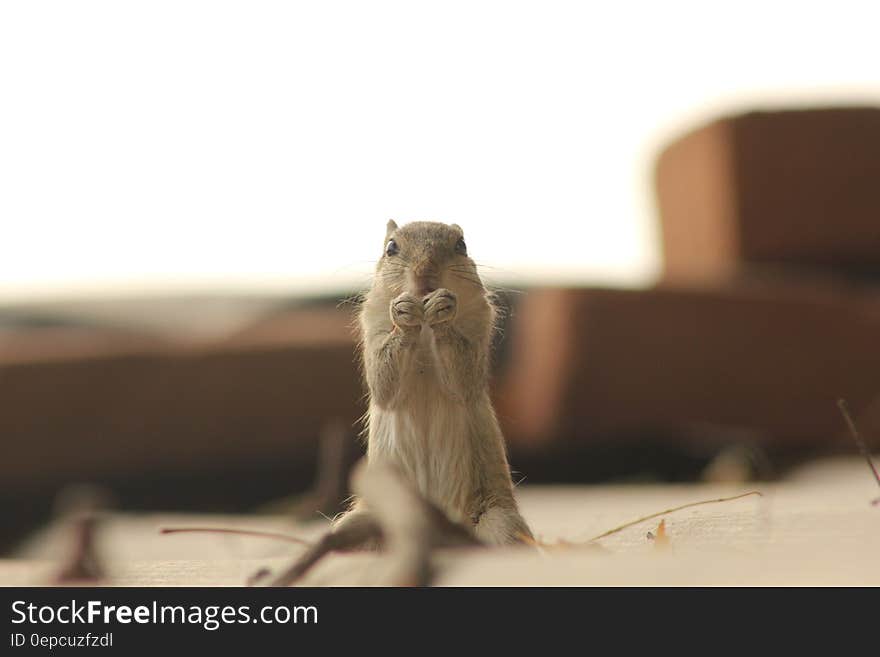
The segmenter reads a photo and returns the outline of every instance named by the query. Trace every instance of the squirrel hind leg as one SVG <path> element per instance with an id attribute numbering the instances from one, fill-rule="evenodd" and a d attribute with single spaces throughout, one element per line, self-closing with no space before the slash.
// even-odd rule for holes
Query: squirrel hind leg
<path id="1" fill-rule="evenodd" d="M 481 541 L 490 545 L 511 545 L 530 542 L 534 538 L 525 521 L 515 508 L 506 508 L 498 506 L 492 506 L 481 515 L 475 527 L 475 533 Z"/>

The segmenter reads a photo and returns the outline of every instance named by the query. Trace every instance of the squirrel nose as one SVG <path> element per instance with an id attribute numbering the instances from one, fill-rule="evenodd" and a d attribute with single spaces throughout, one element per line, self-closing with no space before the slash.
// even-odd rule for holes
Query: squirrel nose
<path id="1" fill-rule="evenodd" d="M 436 272 L 436 268 L 430 260 L 425 260 L 415 265 L 412 270 L 413 275 L 418 279 L 422 279 L 432 277 Z"/>
<path id="2" fill-rule="evenodd" d="M 432 292 L 437 289 L 438 285 L 437 278 L 432 270 L 414 270 L 412 280 L 415 291 L 419 296 L 424 296 Z"/>
<path id="3" fill-rule="evenodd" d="M 424 260 L 413 267 L 412 272 L 413 281 L 415 289 L 418 295 L 424 296 L 436 290 L 438 286 L 438 272 L 432 261 L 428 260 Z"/>
<path id="4" fill-rule="evenodd" d="M 416 293 L 420 296 L 424 296 L 432 292 L 437 289 L 436 282 L 432 276 L 419 275 L 415 275 L 413 281 Z"/>

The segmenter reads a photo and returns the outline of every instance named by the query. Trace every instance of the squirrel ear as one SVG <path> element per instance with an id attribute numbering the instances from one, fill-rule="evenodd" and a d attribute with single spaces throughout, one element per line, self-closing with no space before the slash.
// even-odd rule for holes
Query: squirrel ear
<path id="1" fill-rule="evenodd" d="M 398 226 L 393 219 L 388 221 L 386 228 L 386 238 L 388 238 L 392 233 L 398 229 Z"/>
<path id="2" fill-rule="evenodd" d="M 463 237 L 463 231 L 461 227 L 457 224 L 451 224 L 450 227 L 454 230 L 461 234 Z"/>

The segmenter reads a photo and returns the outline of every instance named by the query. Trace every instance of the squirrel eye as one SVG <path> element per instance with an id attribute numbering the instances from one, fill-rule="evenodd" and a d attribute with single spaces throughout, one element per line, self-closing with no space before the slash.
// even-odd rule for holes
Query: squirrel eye
<path id="1" fill-rule="evenodd" d="M 395 255 L 399 252 L 399 248 L 395 240 L 391 238 L 388 242 L 385 249 L 385 256 L 391 256 Z"/>
<path id="2" fill-rule="evenodd" d="M 467 249 L 466 244 L 463 238 L 459 238 L 455 245 L 455 253 L 462 255 L 467 255 Z"/>

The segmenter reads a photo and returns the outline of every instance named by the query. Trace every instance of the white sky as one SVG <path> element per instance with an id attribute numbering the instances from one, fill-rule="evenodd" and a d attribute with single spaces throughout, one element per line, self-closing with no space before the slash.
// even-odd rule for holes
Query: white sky
<path id="1" fill-rule="evenodd" d="M 0 3 L 0 300 L 178 289 L 327 289 L 362 285 L 380 251 L 387 218 L 443 220 L 463 225 L 473 255 L 496 280 L 563 280 L 630 285 L 648 282 L 660 266 L 651 183 L 652 158 L 658 146 L 691 123 L 730 109 L 838 101 L 880 103 L 880 14 L 871 3 L 737 2 L 436 2 L 118 2 L 44 2 L 26 0 Z"/>

